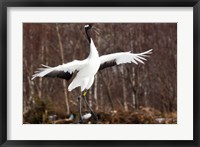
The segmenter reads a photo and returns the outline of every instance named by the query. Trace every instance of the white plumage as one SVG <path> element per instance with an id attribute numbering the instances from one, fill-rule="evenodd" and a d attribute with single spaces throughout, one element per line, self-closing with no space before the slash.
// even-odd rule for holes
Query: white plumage
<path id="1" fill-rule="evenodd" d="M 51 67 L 44 65 L 42 66 L 45 68 L 39 68 L 39 71 L 38 71 L 33 75 L 32 80 L 37 77 L 55 77 L 62 78 L 68 80 L 72 77 L 72 74 L 77 70 L 77 74 L 71 83 L 68 88 L 69 91 L 71 91 L 77 87 L 81 87 L 81 91 L 88 90 L 92 85 L 94 81 L 94 77 L 98 70 L 101 70 L 107 67 L 110 67 L 116 65 L 127 63 L 133 63 L 138 64 L 138 62 L 143 63 L 146 59 L 144 58 L 148 56 L 147 55 L 152 53 L 152 49 L 149 50 L 145 52 L 136 54 L 129 52 L 122 52 L 105 55 L 99 57 L 99 56 L 98 52 L 90 35 L 90 31 L 92 27 L 91 25 L 85 25 L 85 28 L 88 40 L 90 44 L 90 53 L 87 59 L 81 61 L 77 60 L 61 65 L 55 67 Z"/>

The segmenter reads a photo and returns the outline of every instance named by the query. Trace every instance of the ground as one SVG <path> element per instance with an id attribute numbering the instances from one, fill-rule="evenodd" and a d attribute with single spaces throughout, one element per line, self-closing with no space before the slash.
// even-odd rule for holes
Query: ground
<path id="1" fill-rule="evenodd" d="M 118 111 L 114 110 L 108 113 L 102 112 L 96 112 L 96 115 L 98 119 L 97 121 L 92 117 L 89 118 L 84 120 L 83 121 L 84 124 L 176 124 L 177 122 L 177 116 L 176 112 L 167 113 L 163 113 L 151 108 L 147 108 L 143 107 L 138 110 L 133 112 L 128 111 L 130 112 Z M 53 115 L 47 115 L 47 112 L 43 111 L 45 112 L 40 115 L 36 115 L 37 114 L 35 113 L 24 114 L 24 123 L 33 124 L 42 124 L 46 123 L 47 124 L 78 124 L 79 122 L 79 114 L 78 112 L 72 113 L 69 115 L 63 116 L 59 116 L 55 114 Z M 83 115 L 90 113 L 85 111 Z M 34 116 L 35 115 L 37 116 L 37 120 Z"/>

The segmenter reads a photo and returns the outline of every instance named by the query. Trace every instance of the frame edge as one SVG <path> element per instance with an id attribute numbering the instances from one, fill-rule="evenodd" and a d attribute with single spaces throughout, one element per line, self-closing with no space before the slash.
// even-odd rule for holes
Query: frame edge
<path id="1" fill-rule="evenodd" d="M 0 58 L 1 56 L 0 65 L 0 78 L 2 82 L 0 82 L 0 97 L 1 95 L 0 102 L 1 106 L 0 113 L 0 120 L 1 118 L 0 127 L 1 131 L 0 136 L 0 145 L 3 145 L 7 140 L 7 55 L 7 44 L 6 46 L 7 40 L 7 33 L 6 35 L 7 29 L 6 22 L 7 18 L 7 14 L 6 10 L 7 10 L 4 2 L 1 2 L 0 5 L 0 14 L 1 12 L 0 18 L 0 22 L 2 22 L 0 25 L 0 34 L 1 32 L 0 39 Z"/>
<path id="2" fill-rule="evenodd" d="M 0 102 L 0 107 L 1 105 L 0 114 L 0 131 L 1 129 L 0 133 L 0 146 L 4 144 L 5 145 L 16 145 L 27 141 L 7 141 L 7 43 L 6 45 L 7 37 L 7 25 L 6 27 L 7 21 L 7 4 L 9 5 L 8 3 L 0 2 L 0 23 L 0 34 L 0 59 L 1 57 L 0 64 L 0 70 L 3 72 L 0 72 L 0 78 L 2 82 L 0 82 L 0 97 L 1 95 Z M 200 2 L 197 3 L 196 2 L 193 8 L 194 8 L 193 14 L 194 16 L 194 32 L 194 60 L 194 66 L 193 64 L 194 70 L 194 82 L 194 98 L 194 110 L 193 114 L 194 118 L 194 145 L 197 146 L 199 145 L 199 134 L 200 130 L 198 126 L 200 117 L 199 114 L 199 107 L 198 109 L 199 101 L 198 99 L 199 95 L 198 89 L 199 83 L 199 67 L 200 59 L 197 57 L 200 57 L 200 53 L 198 50 L 200 46 L 199 43 L 200 36 L 199 38 L 200 33 L 199 24 L 200 26 L 200 21 L 199 17 L 200 11 Z M 48 142 L 47 144 L 41 141 L 40 143 L 44 145 L 48 145 Z M 77 143 L 73 143 L 80 147 L 82 145 L 78 143 Z M 123 145 L 121 143 L 117 144 L 114 145 L 118 146 Z M 179 144 L 175 143 L 172 146 L 175 146 Z M 17 5 L 18 7 L 22 4 L 18 3 Z M 150 143 L 150 147 L 152 144 L 154 143 Z M 51 144 L 54 144 L 55 146 L 55 142 Z M 171 146 L 171 144 L 167 145 Z M 16 142 L 13 144 L 11 143 Z M 110 144 L 111 146 L 111 143 L 107 143 Z M 41 5 L 44 6 L 44 4 Z M 27 145 L 29 144 L 32 140 Z M 87 140 L 85 143 L 86 144 Z"/>
<path id="3" fill-rule="evenodd" d="M 194 130 L 193 135 L 194 141 L 197 146 L 199 145 L 199 134 L 200 130 L 199 123 L 200 123 L 199 108 L 198 106 L 200 106 L 199 101 L 198 99 L 200 94 L 199 93 L 199 82 L 200 84 L 199 77 L 199 73 L 200 67 L 199 69 L 200 61 L 200 51 L 199 53 L 200 44 L 199 39 L 200 41 L 200 18 L 200 0 L 194 7 L 193 16 L 194 14 L 193 19 L 194 19 L 193 22 L 194 22 L 193 26 L 194 26 L 193 30 L 194 34 L 193 33 L 194 38 L 193 39 L 194 45 L 194 49 L 193 58 L 194 56 L 193 63 L 194 63 L 193 68 L 194 73 L 193 74 L 193 86 L 194 90 L 193 105 L 193 120 L 194 118 L 193 126 Z"/>

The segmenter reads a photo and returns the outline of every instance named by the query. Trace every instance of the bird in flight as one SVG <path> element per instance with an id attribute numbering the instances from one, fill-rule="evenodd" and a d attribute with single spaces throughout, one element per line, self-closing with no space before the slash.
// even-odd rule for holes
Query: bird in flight
<path id="1" fill-rule="evenodd" d="M 152 53 L 152 49 L 149 50 L 141 53 L 121 52 L 114 53 L 100 56 L 99 55 L 96 47 L 91 36 L 92 34 L 92 30 L 93 26 L 90 24 L 86 24 L 85 27 L 86 36 L 90 46 L 90 51 L 89 55 L 86 59 L 82 60 L 75 60 L 71 62 L 53 67 L 48 66 L 42 64 L 42 68 L 39 68 L 32 77 L 32 80 L 36 78 L 37 77 L 50 77 L 55 78 L 53 77 L 61 78 L 67 80 L 67 81 L 71 79 L 73 74 L 77 71 L 77 74 L 68 87 L 68 91 L 71 91 L 76 88 L 79 87 L 81 88 L 81 95 L 89 108 L 95 120 L 97 120 L 97 118 L 92 110 L 89 105 L 86 99 L 87 90 L 91 87 L 94 81 L 94 77 L 97 73 L 99 71 L 106 68 L 126 63 L 133 63 L 138 64 L 139 62 L 144 64 L 144 60 L 145 62 L 147 56 Z M 80 122 L 82 122 L 82 118 L 80 102 L 80 95 L 78 98 L 79 104 Z"/>

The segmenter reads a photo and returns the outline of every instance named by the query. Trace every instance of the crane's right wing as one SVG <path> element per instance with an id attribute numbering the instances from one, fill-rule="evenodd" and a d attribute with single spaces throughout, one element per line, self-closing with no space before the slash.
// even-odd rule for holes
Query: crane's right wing
<path id="1" fill-rule="evenodd" d="M 38 69 L 38 71 L 36 71 L 34 75 L 33 75 L 31 80 L 35 79 L 37 77 L 56 77 L 68 80 L 70 80 L 72 76 L 75 71 L 78 71 L 82 68 L 87 64 L 87 61 L 86 60 L 78 61 L 80 60 L 75 60 L 66 64 L 60 65 L 55 67 L 45 66 L 47 65 L 42 65 L 43 67 Z"/>
<path id="2" fill-rule="evenodd" d="M 138 62 L 145 64 L 144 63 L 143 61 L 145 61 L 147 56 L 152 53 L 152 49 L 149 50 L 141 53 L 122 52 L 114 53 L 106 55 L 100 56 L 100 66 L 99 70 L 101 70 L 105 68 L 110 67 L 121 64 L 129 63 L 133 63 L 138 64 Z"/>

